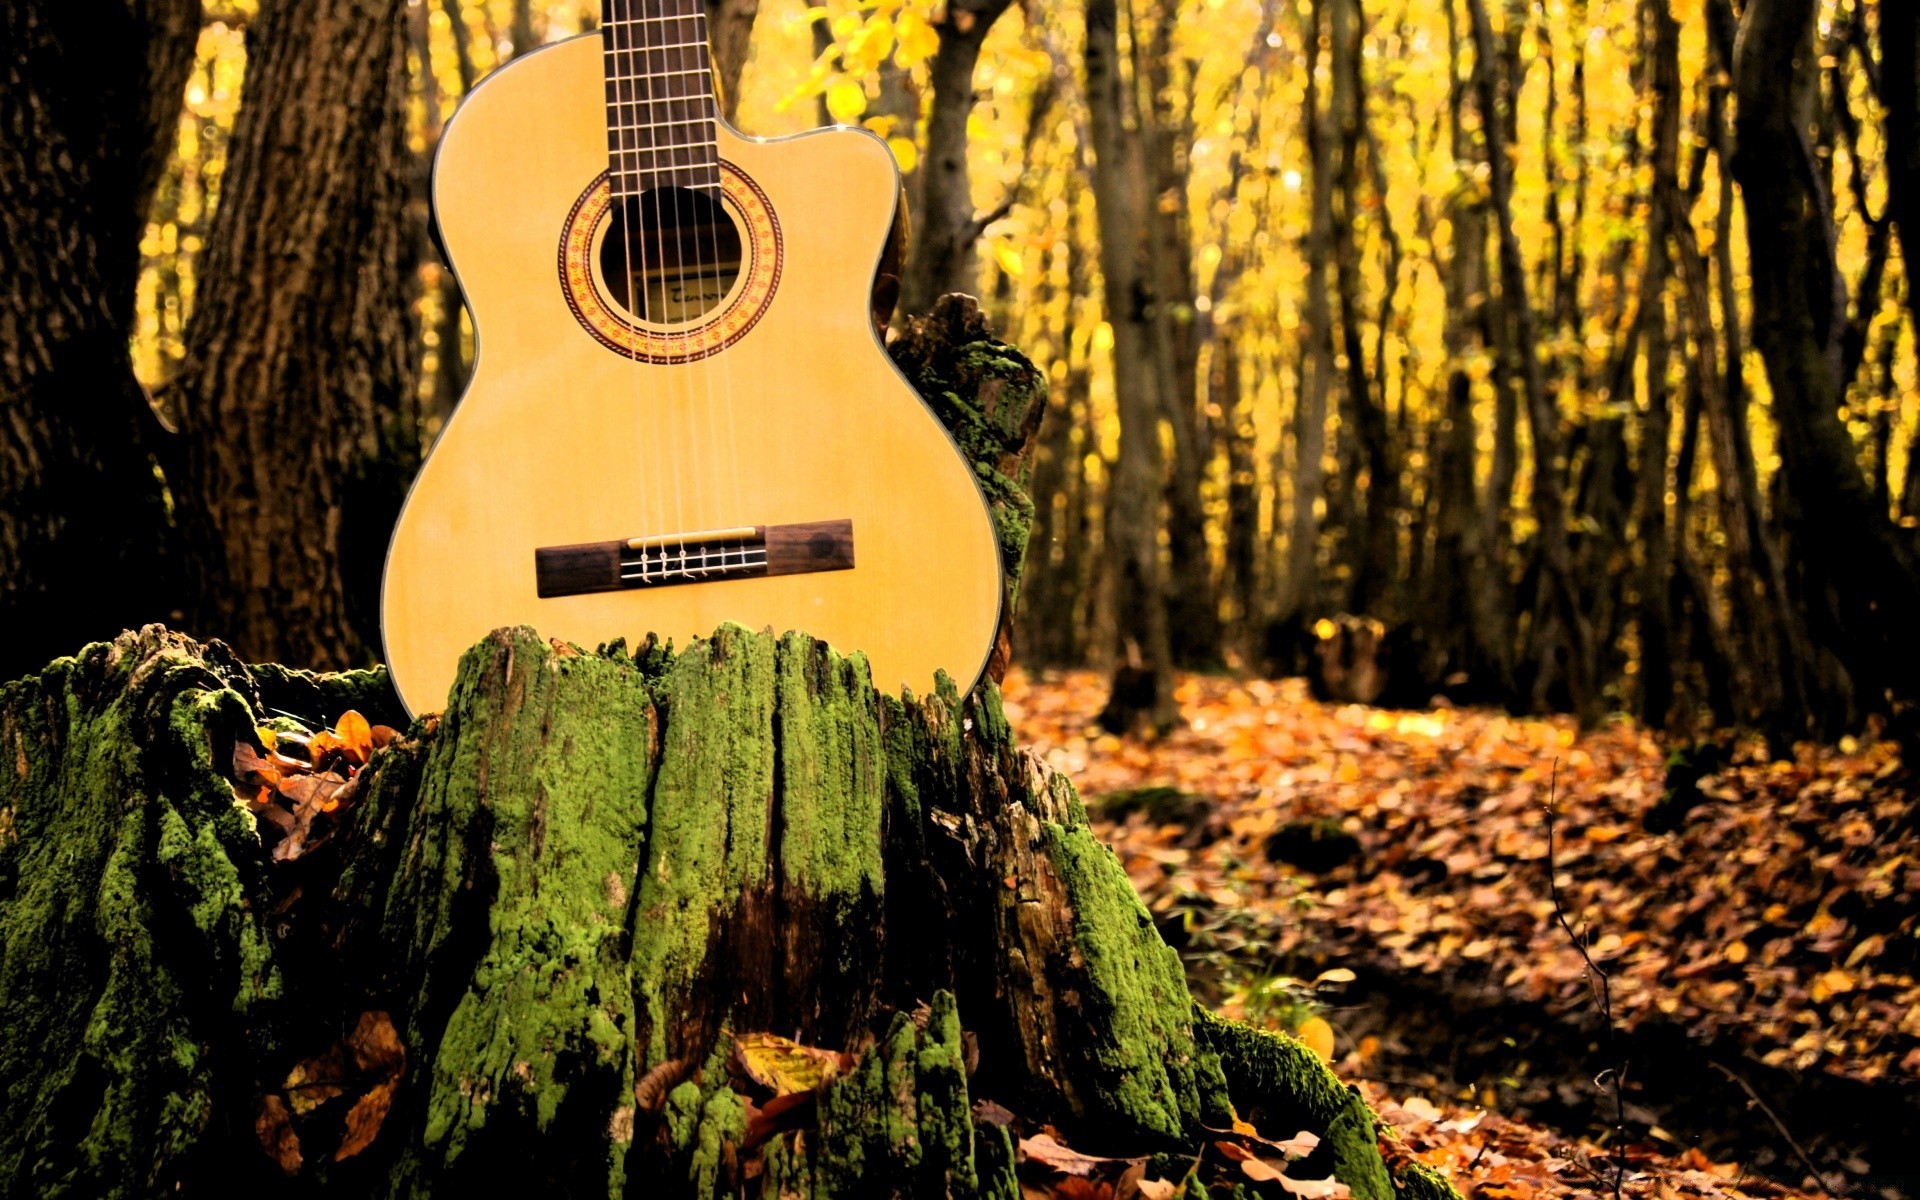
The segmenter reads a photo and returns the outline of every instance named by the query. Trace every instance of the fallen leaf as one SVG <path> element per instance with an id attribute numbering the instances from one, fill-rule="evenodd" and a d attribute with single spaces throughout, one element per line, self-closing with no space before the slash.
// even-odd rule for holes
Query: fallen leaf
<path id="1" fill-rule="evenodd" d="M 262 1097 L 257 1108 L 254 1126 L 256 1136 L 264 1152 L 289 1177 L 296 1175 L 303 1165 L 300 1143 L 291 1123 L 291 1113 L 284 1099 L 277 1094 L 269 1094 Z"/>
<path id="2" fill-rule="evenodd" d="M 346 756 L 357 766 L 365 764 L 371 756 L 373 745 L 371 726 L 363 715 L 354 710 L 348 710 L 337 720 L 334 734 Z"/>
<path id="3" fill-rule="evenodd" d="M 1024 1160 L 1038 1163 L 1064 1175 L 1086 1177 L 1118 1165 L 1144 1162 L 1144 1158 L 1116 1158 L 1086 1155 L 1063 1145 L 1046 1132 L 1019 1140 L 1019 1151 Z"/>
<path id="4" fill-rule="evenodd" d="M 1331 1026 L 1323 1017 L 1312 1016 L 1303 1021 L 1296 1032 L 1296 1036 L 1318 1055 L 1323 1062 L 1331 1063 L 1335 1051 L 1334 1033 Z"/>
<path id="5" fill-rule="evenodd" d="M 1350 1195 L 1350 1188 L 1332 1177 L 1304 1180 L 1283 1176 L 1277 1180 L 1286 1191 L 1305 1200 L 1341 1200 Z"/>
<path id="6" fill-rule="evenodd" d="M 746 1033 L 734 1037 L 736 1058 L 745 1074 L 755 1082 L 779 1095 L 801 1091 L 812 1091 L 838 1072 L 841 1056 L 836 1052 L 803 1045 L 789 1039 L 766 1033 Z"/>

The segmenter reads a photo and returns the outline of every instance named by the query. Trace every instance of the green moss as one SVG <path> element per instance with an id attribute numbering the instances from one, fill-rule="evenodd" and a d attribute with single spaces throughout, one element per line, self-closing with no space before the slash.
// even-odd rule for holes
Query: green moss
<path id="1" fill-rule="evenodd" d="M 1190 1025 L 1192 1004 L 1177 954 L 1164 944 L 1116 858 L 1087 828 L 1049 824 L 1046 828 L 1047 851 L 1066 889 L 1077 950 L 1087 976 L 1088 994 L 1080 999 L 1086 1018 L 1111 1034 L 1088 1045 L 1092 1060 L 1072 1065 L 1076 1084 L 1084 1090 L 1083 1119 L 1092 1122 L 1119 1120 L 1142 1135 L 1176 1142 L 1196 1131 L 1200 1118 L 1204 1063 L 1198 1063 Z"/>
<path id="2" fill-rule="evenodd" d="M 663 1116 L 668 1136 L 668 1144 L 676 1151 L 687 1151 L 692 1148 L 698 1131 L 698 1124 L 704 1105 L 705 1097 L 698 1083 L 690 1080 L 677 1085 L 669 1091 L 663 1111 Z"/>
<path id="3" fill-rule="evenodd" d="M 1197 1009 L 1195 1029 L 1203 1044 L 1218 1055 L 1229 1090 L 1242 1115 L 1266 1132 L 1283 1137 L 1305 1129 L 1323 1138 L 1308 1167 L 1324 1163 L 1338 1179 L 1347 1184 L 1356 1200 L 1393 1200 L 1397 1190 L 1379 1149 L 1380 1123 L 1357 1089 L 1344 1085 L 1313 1051 L 1295 1038 L 1228 1022 Z M 1403 1176 L 1399 1185 L 1432 1200 L 1458 1197 L 1440 1176 L 1424 1170 Z"/>
<path id="4" fill-rule="evenodd" d="M 1402 1169 L 1396 1178 L 1402 1200 L 1460 1200 L 1460 1194 L 1443 1174 L 1421 1163 L 1412 1163 Z"/>
<path id="5" fill-rule="evenodd" d="M 977 1190 L 973 1125 L 960 1022 L 952 993 L 943 991 L 935 994 L 913 1066 L 917 1082 L 917 1127 L 921 1160 L 922 1195 L 971 1194 Z"/>
<path id="6" fill-rule="evenodd" d="M 710 640 L 697 641 L 675 659 L 662 684 L 666 716 L 654 797 L 647 867 L 640 883 L 631 962 L 631 988 L 641 1005 L 647 1040 L 639 1046 L 641 1071 L 669 1058 L 668 1032 L 683 1000 L 696 989 L 720 920 L 733 911 L 746 891 L 771 886 L 770 823 L 773 810 L 775 650 L 772 640 L 736 626 L 723 626 Z"/>
<path id="7" fill-rule="evenodd" d="M 280 985 L 263 925 L 259 844 L 215 765 L 215 751 L 252 722 L 249 679 L 231 659 L 152 626 L 50 664 L 42 673 L 0 687 L 0 827 L 0 1024 L 0 1194 L 112 1197 L 171 1191 L 207 1138 L 219 1136 L 217 1065 L 249 1024 L 272 1028 L 262 1008 L 278 1000 Z"/>
<path id="8" fill-rule="evenodd" d="M 1012 1132 L 1006 1127 L 983 1122 L 976 1124 L 974 1138 L 977 1193 L 982 1200 L 1022 1200 L 1023 1193 L 1017 1174 L 1017 1159 Z"/>
<path id="9" fill-rule="evenodd" d="M 415 881 L 389 901 L 389 924 L 425 971 L 407 1042 L 435 1047 L 427 1081 L 422 1148 L 428 1165 L 458 1161 L 482 1132 L 504 1117 L 535 1132 L 551 1128 L 573 1090 L 586 1085 L 612 1093 L 630 1082 L 635 1005 L 626 966 L 626 918 L 645 840 L 654 713 L 648 686 L 632 666 L 593 656 L 558 656 L 530 630 L 520 629 L 468 656 L 430 755 L 405 877 Z M 478 961 L 458 964 L 469 972 L 451 995 L 433 977 L 440 949 L 457 936 L 479 942 Z M 482 938 L 453 906 L 477 885 L 490 893 Z M 452 1008 L 436 1038 L 420 1016 L 450 1002 Z M 486 700 L 504 690 L 518 701 L 504 711 Z M 604 1129 L 610 1114 L 603 1110 L 578 1116 Z M 624 1145 L 615 1145 L 611 1169 L 617 1178 Z"/>
<path id="10" fill-rule="evenodd" d="M 875 697 L 864 655 L 845 657 L 805 634 L 789 633 L 778 642 L 776 660 L 781 828 L 779 852 L 782 871 L 789 885 L 813 901 L 842 911 L 879 896 L 885 888 L 882 849 L 885 767 Z"/>
<path id="11" fill-rule="evenodd" d="M 702 1110 L 688 1177 L 692 1184 L 691 1200 L 708 1200 L 718 1195 L 725 1147 L 737 1147 L 744 1141 L 747 1121 L 742 1099 L 730 1089 L 720 1088 L 708 1097 Z"/>

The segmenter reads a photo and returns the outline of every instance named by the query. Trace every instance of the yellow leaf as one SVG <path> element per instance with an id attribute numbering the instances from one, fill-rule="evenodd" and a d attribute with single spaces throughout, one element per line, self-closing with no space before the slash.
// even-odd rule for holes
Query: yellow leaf
<path id="1" fill-rule="evenodd" d="M 256 726 L 256 735 L 266 752 L 271 754 L 274 750 L 278 735 L 278 731 L 268 726 Z"/>
<path id="2" fill-rule="evenodd" d="M 1352 970 L 1345 968 L 1335 968 L 1323 972 L 1314 980 L 1315 984 L 1344 984 L 1354 982 L 1358 976 Z"/>
<path id="3" fill-rule="evenodd" d="M 1725 957 L 1729 963 L 1737 965 L 1746 961 L 1750 953 L 1749 948 L 1744 941 L 1737 940 L 1726 946 Z"/>
<path id="4" fill-rule="evenodd" d="M 890 137 L 888 143 L 903 174 L 911 174 L 917 165 L 919 151 L 916 141 L 907 137 Z"/>
<path id="5" fill-rule="evenodd" d="M 1824 972 L 1813 980 L 1810 991 L 1813 1001 L 1819 1003 L 1835 995 L 1851 992 L 1856 986 L 1855 980 L 1847 971 L 1835 969 Z"/>
<path id="6" fill-rule="evenodd" d="M 1334 1052 L 1334 1033 L 1329 1023 L 1323 1017 L 1313 1016 L 1302 1023 L 1296 1032 L 1297 1036 L 1325 1062 L 1331 1063 Z"/>
<path id="7" fill-rule="evenodd" d="M 766 1032 L 736 1035 L 734 1040 L 741 1064 L 750 1077 L 779 1095 L 812 1090 L 837 1073 L 839 1058 L 834 1052 L 807 1046 Z"/>
<path id="8" fill-rule="evenodd" d="M 830 115 L 840 124 L 852 124 L 858 121 L 866 109 L 866 98 L 864 90 L 858 83 L 844 80 L 830 86 L 826 92 L 826 103 Z"/>
<path id="9" fill-rule="evenodd" d="M 1001 241 L 995 245 L 994 252 L 996 263 L 1004 273 L 1013 278 L 1020 278 L 1024 273 L 1024 258 L 1019 248 Z"/>

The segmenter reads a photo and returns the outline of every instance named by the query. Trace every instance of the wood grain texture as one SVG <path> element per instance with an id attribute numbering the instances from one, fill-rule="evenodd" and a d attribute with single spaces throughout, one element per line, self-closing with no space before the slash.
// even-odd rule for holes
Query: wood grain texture
<path id="1" fill-rule="evenodd" d="M 472 385 L 417 480 L 390 548 L 383 603 L 387 657 L 400 693 L 414 712 L 440 708 L 463 650 L 496 627 L 521 623 L 582 645 L 654 632 L 683 644 L 725 622 L 803 630 L 869 658 L 876 687 L 930 691 L 938 668 L 969 686 L 984 664 L 998 615 L 1002 577 L 992 527 L 969 464 L 885 355 L 871 328 L 873 274 L 895 214 L 899 178 L 884 143 L 863 132 L 840 130 L 763 143 L 720 128 L 722 155 L 758 182 L 782 221 L 785 269 L 765 317 L 726 353 L 690 364 L 635 364 L 600 345 L 575 319 L 562 294 L 555 256 L 569 209 L 606 163 L 600 43 L 586 36 L 520 59 L 477 89 L 447 130 L 436 169 L 436 217 L 476 320 L 478 355 Z M 662 532 L 811 523 L 830 513 L 860 531 L 856 569 L 550 599 L 537 596 L 533 550 Z"/>

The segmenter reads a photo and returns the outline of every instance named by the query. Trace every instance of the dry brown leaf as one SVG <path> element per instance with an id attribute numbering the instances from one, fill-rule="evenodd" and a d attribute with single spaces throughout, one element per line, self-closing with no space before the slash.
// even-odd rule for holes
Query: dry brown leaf
<path id="1" fill-rule="evenodd" d="M 1331 1177 L 1320 1179 L 1296 1179 L 1282 1175 L 1277 1180 L 1286 1191 L 1305 1200 L 1343 1200 L 1351 1194 L 1348 1186 Z"/>
<path id="2" fill-rule="evenodd" d="M 1044 1132 L 1019 1140 L 1019 1152 L 1024 1160 L 1038 1163 L 1064 1175 L 1086 1177 L 1113 1168 L 1144 1161 L 1138 1158 L 1117 1158 L 1087 1155 L 1061 1144 L 1050 1134 Z"/>
<path id="3" fill-rule="evenodd" d="M 371 1090 L 357 1100 L 346 1116 L 346 1134 L 333 1156 L 334 1161 L 340 1161 L 358 1154 L 365 1150 L 376 1138 L 391 1107 L 393 1097 L 398 1085 L 397 1079 L 388 1079 L 376 1084 Z"/>
<path id="4" fill-rule="evenodd" d="M 347 1114 L 345 1136 L 333 1156 L 336 1162 L 364 1151 L 377 1136 L 391 1107 L 394 1096 L 405 1074 L 406 1054 L 404 1045 L 387 1012 L 376 1010 L 362 1013 L 344 1045 L 360 1072 L 378 1076 L 371 1088 L 357 1100 Z"/>
<path id="5" fill-rule="evenodd" d="M 256 1136 L 263 1151 L 289 1177 L 296 1175 L 303 1165 L 299 1139 L 291 1125 L 291 1113 L 285 1100 L 277 1094 L 268 1094 L 260 1099 L 256 1112 L 254 1127 Z"/>
<path id="6" fill-rule="evenodd" d="M 347 1091 L 348 1071 L 344 1048 L 338 1042 L 321 1053 L 295 1065 L 281 1084 L 293 1113 L 303 1116 Z"/>

